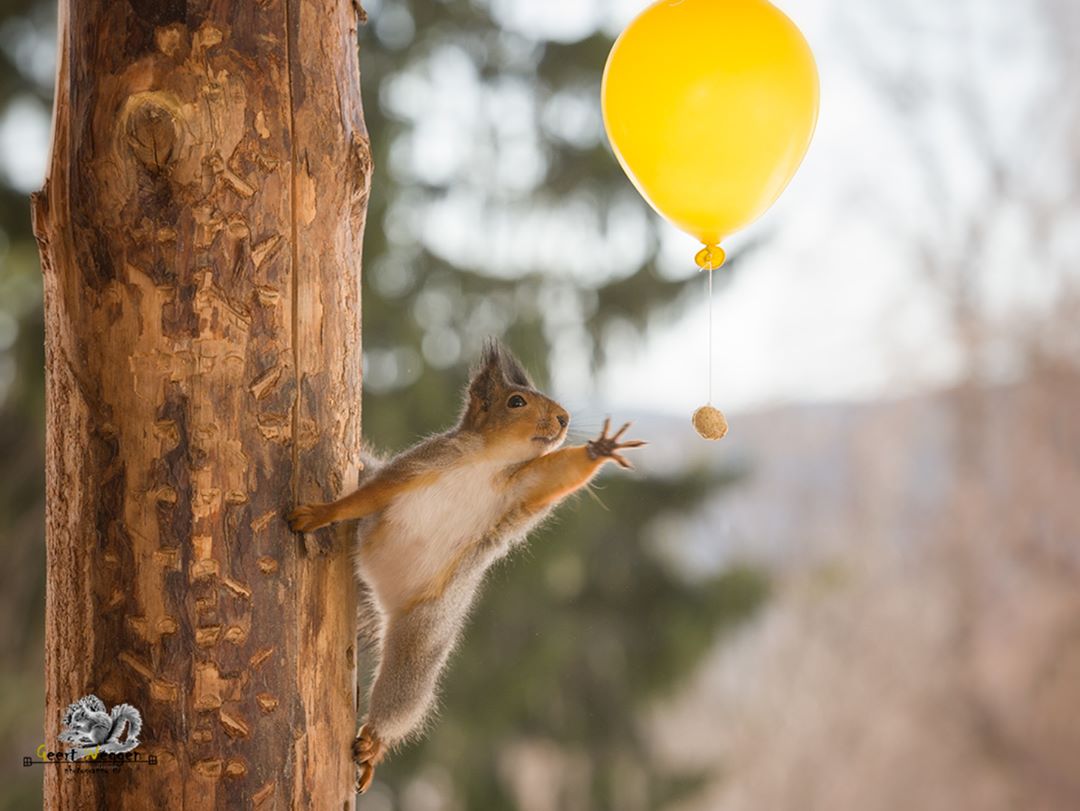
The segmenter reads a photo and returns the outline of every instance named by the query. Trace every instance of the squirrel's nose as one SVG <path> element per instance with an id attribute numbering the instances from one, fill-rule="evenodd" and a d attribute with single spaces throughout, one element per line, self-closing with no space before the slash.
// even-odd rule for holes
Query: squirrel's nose
<path id="1" fill-rule="evenodd" d="M 560 414 L 556 416 L 556 420 L 562 428 L 566 428 L 569 421 L 568 415 L 564 414 Z"/>

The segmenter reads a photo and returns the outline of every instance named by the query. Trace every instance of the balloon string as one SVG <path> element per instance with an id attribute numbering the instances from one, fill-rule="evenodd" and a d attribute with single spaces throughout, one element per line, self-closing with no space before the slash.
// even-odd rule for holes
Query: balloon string
<path id="1" fill-rule="evenodd" d="M 707 284 L 708 290 L 707 296 L 708 302 L 708 338 L 707 342 L 708 372 L 707 376 L 708 386 L 707 404 L 711 406 L 713 389 L 712 385 L 713 361 L 713 286 L 712 281 L 713 271 L 711 267 L 706 270 L 708 278 Z"/>

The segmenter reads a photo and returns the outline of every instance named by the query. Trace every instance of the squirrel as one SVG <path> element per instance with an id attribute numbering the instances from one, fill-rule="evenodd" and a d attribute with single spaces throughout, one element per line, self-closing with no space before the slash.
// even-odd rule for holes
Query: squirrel
<path id="1" fill-rule="evenodd" d="M 387 461 L 367 457 L 358 490 L 332 503 L 299 505 L 286 517 L 292 530 L 307 533 L 335 522 L 358 519 L 354 561 L 362 592 L 374 613 L 379 657 L 365 719 L 351 749 L 357 768 L 357 791 L 363 793 L 370 786 L 375 768 L 391 749 L 420 734 L 435 698 L 439 677 L 458 639 L 486 570 L 516 546 L 566 497 L 585 486 L 608 460 L 632 468 L 619 451 L 647 444 L 639 440 L 621 441 L 629 422 L 609 437 L 610 417 L 598 438 L 581 445 L 562 448 L 571 418 L 563 407 L 537 390 L 520 362 L 494 339 L 486 344 L 480 364 L 470 376 L 459 421 L 453 429 L 424 440 Z"/>
<path id="2" fill-rule="evenodd" d="M 141 715 L 135 708 L 127 704 L 116 704 L 110 713 L 106 711 L 106 706 L 97 696 L 90 694 L 69 705 L 62 719 L 64 729 L 58 737 L 60 741 L 73 744 L 75 748 L 75 759 L 80 759 L 93 752 L 118 753 L 130 751 L 138 746 L 142 724 Z M 126 730 L 126 741 L 119 740 Z"/>

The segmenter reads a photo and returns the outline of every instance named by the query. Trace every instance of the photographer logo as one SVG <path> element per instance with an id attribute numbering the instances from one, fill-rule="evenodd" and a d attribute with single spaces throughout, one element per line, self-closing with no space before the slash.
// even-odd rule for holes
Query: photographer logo
<path id="1" fill-rule="evenodd" d="M 124 764 L 137 764 L 156 765 L 158 759 L 154 755 L 144 758 L 134 751 L 140 744 L 139 737 L 143 724 L 139 710 L 127 703 L 116 704 L 109 711 L 104 702 L 95 695 L 90 694 L 69 705 L 61 718 L 62 729 L 57 739 L 68 747 L 62 751 L 49 751 L 45 743 L 38 747 L 35 758 L 25 755 L 22 765 L 29 766 L 39 763 L 67 764 L 71 771 L 98 771 L 118 768 Z"/>

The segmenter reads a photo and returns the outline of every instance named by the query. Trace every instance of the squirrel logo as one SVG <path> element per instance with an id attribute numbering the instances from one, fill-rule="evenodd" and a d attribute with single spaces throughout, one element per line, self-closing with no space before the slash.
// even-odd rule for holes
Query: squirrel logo
<path id="1" fill-rule="evenodd" d="M 96 695 L 90 694 L 69 705 L 62 718 L 63 730 L 58 737 L 61 742 L 73 744 L 75 760 L 90 756 L 96 757 L 100 753 L 121 753 L 131 751 L 139 745 L 138 736 L 142 727 L 141 715 L 137 709 L 127 703 L 115 705 L 109 713 L 104 703 Z"/>

